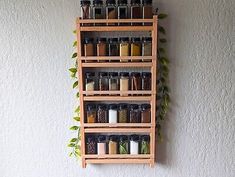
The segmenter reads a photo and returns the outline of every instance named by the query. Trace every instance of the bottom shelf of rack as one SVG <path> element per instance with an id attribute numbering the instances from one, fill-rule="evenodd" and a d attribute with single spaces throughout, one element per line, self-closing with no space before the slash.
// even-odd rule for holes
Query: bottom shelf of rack
<path id="1" fill-rule="evenodd" d="M 84 155 L 84 158 L 95 159 L 93 158 L 98 159 L 126 159 L 131 158 L 129 159 L 135 158 L 146 159 L 151 157 L 151 155 L 149 154 L 140 154 L 136 155 L 124 154 L 107 154 L 105 155 Z"/>

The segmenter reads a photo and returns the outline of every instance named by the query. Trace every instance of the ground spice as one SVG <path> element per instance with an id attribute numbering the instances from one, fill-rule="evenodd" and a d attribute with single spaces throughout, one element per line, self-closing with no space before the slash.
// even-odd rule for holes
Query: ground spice
<path id="1" fill-rule="evenodd" d="M 100 123 L 107 123 L 108 122 L 107 109 L 106 105 L 104 104 L 100 104 L 99 106 L 98 104 L 97 117 L 97 122 Z"/>
<path id="2" fill-rule="evenodd" d="M 142 104 L 141 107 L 141 123 L 150 123 L 151 121 L 151 112 L 150 108 L 151 108 L 150 104 Z"/>
<path id="3" fill-rule="evenodd" d="M 106 38 L 99 38 L 98 37 L 96 46 L 97 50 L 97 56 L 106 56 L 107 51 Z M 98 62 L 107 62 L 104 60 L 98 60 Z"/>
<path id="4" fill-rule="evenodd" d="M 138 38 L 134 37 L 136 38 L 131 38 L 131 42 L 132 40 L 131 45 L 131 56 L 141 56 L 141 47 L 140 38 Z M 132 60 L 134 62 L 142 61 L 140 60 Z"/>
<path id="5" fill-rule="evenodd" d="M 126 104 L 119 104 L 118 117 L 118 122 L 121 123 L 127 123 L 128 115 L 128 105 Z"/>
<path id="6" fill-rule="evenodd" d="M 95 137 L 93 136 L 88 136 L 86 139 L 86 154 L 96 154 L 96 144 Z"/>
<path id="7" fill-rule="evenodd" d="M 96 121 L 96 106 L 93 104 L 88 104 L 87 107 L 87 123 L 95 123 Z"/>
<path id="8" fill-rule="evenodd" d="M 118 38 L 110 38 L 109 41 L 109 48 L 108 46 L 109 53 L 108 51 L 109 55 L 110 56 L 119 56 L 119 49 Z M 111 62 L 113 61 L 111 60 L 110 60 Z"/>
<path id="9" fill-rule="evenodd" d="M 151 73 L 149 72 L 143 72 L 142 75 L 142 90 L 147 91 L 151 90 Z"/>
<path id="10" fill-rule="evenodd" d="M 136 104 L 132 104 L 130 105 L 130 109 L 129 113 L 130 115 L 129 114 L 130 123 L 140 123 L 140 115 L 139 106 Z"/>
<path id="11" fill-rule="evenodd" d="M 109 74 L 109 90 L 112 91 L 117 91 L 119 89 L 118 86 L 119 81 L 118 78 L 118 73 L 116 72 L 112 72 L 110 73 Z M 109 94 L 112 95 L 118 95 L 116 94 Z"/>
<path id="12" fill-rule="evenodd" d="M 131 0 L 131 19 L 141 19 L 142 17 L 140 2 L 140 0 Z M 141 23 L 132 23 L 132 25 L 137 26 L 137 25 L 141 25 Z"/>
<path id="13" fill-rule="evenodd" d="M 117 154 L 117 137 L 115 135 L 111 135 L 109 139 L 109 154 Z"/>
<path id="14" fill-rule="evenodd" d="M 129 89 L 129 73 L 125 72 L 121 72 L 120 75 L 120 91 L 128 91 Z M 127 94 L 123 93 L 125 94 L 120 94 L 120 96 L 128 96 L 128 94 Z"/>
<path id="15" fill-rule="evenodd" d="M 153 18 L 152 7 L 152 0 L 143 0 L 143 19 L 152 19 Z M 143 25 L 147 25 L 147 26 L 152 24 L 150 23 L 143 23 Z"/>
<path id="16" fill-rule="evenodd" d="M 127 37 L 123 37 L 125 38 L 120 38 L 120 56 L 129 56 L 130 50 L 129 38 Z M 128 60 L 119 60 L 122 62 L 128 62 Z"/>
<path id="17" fill-rule="evenodd" d="M 98 156 L 99 155 L 103 155 L 106 154 L 106 136 L 102 135 L 101 135 L 99 136 L 98 136 L 97 151 Z"/>
<path id="18" fill-rule="evenodd" d="M 84 43 L 84 54 L 85 58 L 87 56 L 94 56 L 94 49 L 93 38 L 85 38 Z M 84 61 L 87 62 L 93 62 L 95 61 L 89 60 Z"/>
<path id="19" fill-rule="evenodd" d="M 145 37 L 141 40 L 143 40 L 142 47 L 142 56 L 152 56 L 152 38 L 150 37 Z M 151 62 L 151 59 L 143 59 L 144 62 Z"/>

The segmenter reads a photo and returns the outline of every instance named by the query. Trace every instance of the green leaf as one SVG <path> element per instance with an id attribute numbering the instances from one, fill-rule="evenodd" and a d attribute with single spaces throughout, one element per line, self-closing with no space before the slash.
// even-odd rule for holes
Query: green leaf
<path id="1" fill-rule="evenodd" d="M 78 130 L 80 128 L 77 126 L 74 126 L 70 127 L 70 130 Z"/>
<path id="2" fill-rule="evenodd" d="M 73 154 L 73 152 L 72 152 L 69 154 L 70 158 Z"/>
<path id="3" fill-rule="evenodd" d="M 76 58 L 77 57 L 77 53 L 75 53 L 77 52 L 73 53 L 72 58 Z"/>
<path id="4" fill-rule="evenodd" d="M 74 41 L 73 46 L 74 47 L 78 46 L 77 45 L 77 41 Z"/>
<path id="5" fill-rule="evenodd" d="M 160 58 L 160 62 L 162 65 L 166 65 L 166 67 L 169 63 L 169 61 L 166 57 L 162 57 Z"/>
<path id="6" fill-rule="evenodd" d="M 81 112 L 80 111 L 80 106 L 78 106 L 75 111 L 77 113 Z"/>
<path id="7" fill-rule="evenodd" d="M 70 143 L 69 145 L 68 143 L 68 147 L 75 147 L 75 144 L 74 143 Z"/>
<path id="8" fill-rule="evenodd" d="M 76 34 L 76 30 L 74 30 L 73 33 Z"/>
<path id="9" fill-rule="evenodd" d="M 74 81 L 73 88 L 76 88 L 78 85 L 78 81 L 76 81 L 75 83 Z"/>
<path id="10" fill-rule="evenodd" d="M 159 14 L 158 17 L 158 19 L 164 19 L 169 15 L 165 14 L 161 13 L 163 14 Z"/>
<path id="11" fill-rule="evenodd" d="M 159 48 L 159 52 L 164 53 L 165 53 L 165 49 L 163 48 Z"/>
<path id="12" fill-rule="evenodd" d="M 161 26 L 158 27 L 159 32 L 163 33 L 161 34 L 166 34 L 166 33 L 165 29 Z"/>
<path id="13" fill-rule="evenodd" d="M 71 68 L 68 70 L 72 73 L 76 73 L 77 72 L 77 68 Z"/>
<path id="14" fill-rule="evenodd" d="M 73 78 L 76 78 L 76 73 L 72 73 L 69 75 Z"/>
<path id="15" fill-rule="evenodd" d="M 166 43 L 168 41 L 164 38 L 160 38 L 162 39 L 159 39 L 161 43 Z"/>
<path id="16" fill-rule="evenodd" d="M 73 117 L 74 120 L 79 121 L 80 121 L 80 117 Z"/>
<path id="17" fill-rule="evenodd" d="M 76 96 L 78 99 L 80 95 L 79 92 L 77 92 Z"/>
<path id="18" fill-rule="evenodd" d="M 72 143 L 76 142 L 78 139 L 77 138 L 73 138 L 69 141 Z"/>

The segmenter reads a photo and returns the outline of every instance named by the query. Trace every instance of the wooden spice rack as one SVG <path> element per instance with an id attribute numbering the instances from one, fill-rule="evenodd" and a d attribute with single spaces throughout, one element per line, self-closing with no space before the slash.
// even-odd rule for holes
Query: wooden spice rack
<path id="1" fill-rule="evenodd" d="M 153 168 L 155 161 L 155 136 L 156 128 L 155 124 L 156 110 L 156 91 L 157 69 L 157 27 L 158 19 L 156 15 L 151 19 L 105 19 L 93 20 L 95 19 L 84 20 L 80 18 L 77 19 L 77 28 L 78 54 L 77 58 L 78 64 L 79 91 L 80 95 L 81 137 L 81 153 L 82 167 L 85 168 L 87 164 L 91 163 L 96 164 L 122 163 L 139 164 L 148 164 Z M 151 32 L 152 40 L 152 56 L 129 56 L 125 57 L 115 56 L 111 57 L 107 56 L 97 56 L 87 57 L 81 56 L 82 50 L 82 35 L 87 32 L 112 32 L 115 31 L 142 31 Z M 151 91 L 92 91 L 88 92 L 83 90 L 84 82 L 84 69 L 87 68 L 149 68 L 152 75 L 152 86 Z M 117 123 L 113 124 L 107 123 L 85 123 L 85 113 L 84 104 L 88 101 L 96 102 L 99 101 L 115 102 L 136 101 L 143 101 L 151 103 L 151 123 Z M 128 154 L 104 155 L 85 155 L 85 135 L 88 133 L 145 133 L 150 135 L 150 154 L 144 155 L 146 154 L 132 155 Z M 104 63 L 100 62 L 94 63 L 85 63 L 84 60 L 121 60 L 134 60 L 147 59 L 152 61 L 150 62 L 128 62 Z M 105 96 L 108 94 L 124 94 L 122 93 L 137 94 L 140 96 Z M 137 23 L 148 23 L 149 26 L 131 26 L 130 23 Z M 108 26 L 109 23 L 125 23 L 128 25 L 120 26 Z M 87 93 L 98 94 L 97 96 L 86 96 Z M 94 26 L 81 25 L 83 24 L 97 24 Z M 105 26 L 96 26 L 102 23 L 107 25 Z M 141 96 L 144 94 L 148 94 L 148 96 Z"/>

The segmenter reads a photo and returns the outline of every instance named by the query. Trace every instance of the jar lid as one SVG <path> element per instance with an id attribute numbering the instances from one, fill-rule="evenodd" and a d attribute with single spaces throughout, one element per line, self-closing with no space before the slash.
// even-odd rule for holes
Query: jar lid
<path id="1" fill-rule="evenodd" d="M 131 76 L 137 77 L 140 77 L 141 74 L 138 72 L 133 72 L 132 71 Z"/>
<path id="2" fill-rule="evenodd" d="M 118 38 L 110 38 L 108 39 L 109 43 L 114 43 L 118 42 Z"/>
<path id="3" fill-rule="evenodd" d="M 148 143 L 150 140 L 150 136 L 148 135 L 142 135 L 141 138 L 143 141 L 147 141 Z"/>
<path id="4" fill-rule="evenodd" d="M 131 4 L 140 4 L 140 0 L 131 0 Z"/>
<path id="5" fill-rule="evenodd" d="M 81 0 L 81 5 L 90 5 L 92 3 L 88 0 Z"/>
<path id="6" fill-rule="evenodd" d="M 141 107 L 143 110 L 151 108 L 151 105 L 149 104 L 142 104 Z"/>
<path id="7" fill-rule="evenodd" d="M 130 107 L 130 109 L 139 109 L 139 105 L 137 104 L 131 104 Z"/>
<path id="8" fill-rule="evenodd" d="M 95 136 L 94 135 L 90 135 L 86 137 L 88 143 L 89 142 L 95 141 Z"/>
<path id="9" fill-rule="evenodd" d="M 111 77 L 117 77 L 118 76 L 118 72 L 110 72 L 109 75 Z"/>
<path id="10" fill-rule="evenodd" d="M 129 37 L 121 37 L 119 40 L 122 42 L 129 42 Z"/>
<path id="11" fill-rule="evenodd" d="M 142 77 L 151 77 L 151 73 L 149 72 L 142 72 Z"/>
<path id="12" fill-rule="evenodd" d="M 118 5 L 123 4 L 127 5 L 127 0 L 118 0 Z"/>
<path id="13" fill-rule="evenodd" d="M 85 74 L 87 78 L 90 77 L 94 77 L 95 76 L 95 72 L 86 72 Z"/>
<path id="14" fill-rule="evenodd" d="M 110 141 L 117 141 L 118 140 L 118 136 L 114 135 L 110 135 L 109 138 Z"/>
<path id="15" fill-rule="evenodd" d="M 102 142 L 106 140 L 106 136 L 104 135 L 99 135 L 97 139 L 98 139 L 98 142 Z"/>
<path id="16" fill-rule="evenodd" d="M 117 105 L 115 104 L 110 104 L 109 107 L 109 109 L 117 109 Z"/>
<path id="17" fill-rule="evenodd" d="M 105 77 L 109 75 L 108 74 L 107 72 L 99 72 L 99 76 L 101 77 Z"/>
<path id="18" fill-rule="evenodd" d="M 149 4 L 147 5 L 152 4 L 152 0 L 144 0 L 142 1 L 143 5 L 146 5 Z"/>
<path id="19" fill-rule="evenodd" d="M 87 110 L 94 110 L 96 107 L 96 105 L 94 104 L 88 104 L 87 106 Z"/>
<path id="20" fill-rule="evenodd" d="M 142 38 L 143 42 L 152 42 L 152 37 L 144 37 Z"/>
<path id="21" fill-rule="evenodd" d="M 122 103 L 119 104 L 119 109 L 127 109 L 128 108 L 128 104 Z"/>
<path id="22" fill-rule="evenodd" d="M 128 136 L 124 135 L 120 135 L 119 138 L 120 141 L 127 141 L 128 140 Z"/>
<path id="23" fill-rule="evenodd" d="M 142 40 L 138 37 L 132 37 L 131 40 L 133 42 L 140 42 Z"/>
<path id="24" fill-rule="evenodd" d="M 139 135 L 131 135 L 130 138 L 131 141 L 139 141 Z"/>
<path id="25" fill-rule="evenodd" d="M 108 40 L 106 38 L 100 37 L 102 38 L 97 38 L 97 42 L 106 42 Z"/>
<path id="26" fill-rule="evenodd" d="M 112 4 L 110 5 L 116 4 L 116 1 L 114 0 L 106 0 L 106 3 L 107 5 Z"/>
<path id="27" fill-rule="evenodd" d="M 101 0 L 93 0 L 93 5 L 103 5 L 103 1 Z"/>
<path id="28" fill-rule="evenodd" d="M 98 109 L 106 109 L 107 108 L 106 104 L 99 104 L 98 107 Z"/>
<path id="29" fill-rule="evenodd" d="M 84 37 L 84 42 L 85 44 L 92 43 L 93 43 L 94 39 L 92 38 L 86 37 L 85 39 Z"/>
<path id="30" fill-rule="evenodd" d="M 129 73 L 127 72 L 120 72 L 120 76 L 127 77 L 129 77 Z"/>

